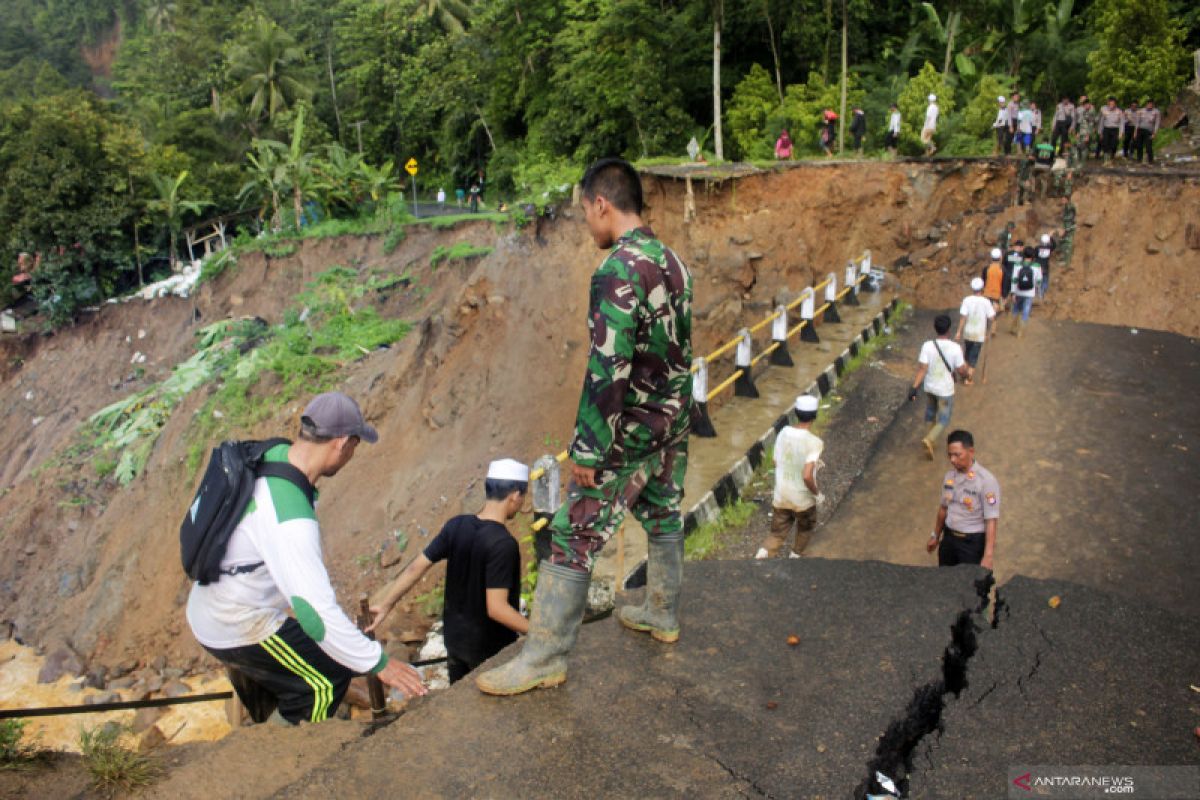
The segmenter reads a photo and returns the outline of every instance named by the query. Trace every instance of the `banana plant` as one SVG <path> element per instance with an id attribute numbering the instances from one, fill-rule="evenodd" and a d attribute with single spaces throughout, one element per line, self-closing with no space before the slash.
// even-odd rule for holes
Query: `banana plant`
<path id="1" fill-rule="evenodd" d="M 159 174 L 151 174 L 151 179 L 156 191 L 157 196 L 149 201 L 147 207 L 150 212 L 162 218 L 168 231 L 170 264 L 174 271 L 177 263 L 177 239 L 182 227 L 183 216 L 188 213 L 196 214 L 204 207 L 212 204 L 207 201 L 185 199 L 180 196 L 180 189 L 190 173 L 184 169 L 174 178 Z"/>

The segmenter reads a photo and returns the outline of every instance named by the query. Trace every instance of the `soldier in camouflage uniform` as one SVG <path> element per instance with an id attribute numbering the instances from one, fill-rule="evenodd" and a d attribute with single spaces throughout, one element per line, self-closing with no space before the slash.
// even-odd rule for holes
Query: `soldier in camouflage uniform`
<path id="1" fill-rule="evenodd" d="M 1032 201 L 1033 193 L 1030 184 L 1035 163 L 1033 155 L 1028 155 L 1028 157 L 1023 158 L 1018 168 L 1017 181 L 1017 198 L 1016 205 L 1023 206 L 1027 200 Z"/>
<path id="2" fill-rule="evenodd" d="M 1077 134 L 1073 149 L 1074 159 L 1073 167 L 1081 167 L 1085 165 L 1090 149 L 1094 147 L 1097 140 L 1098 118 L 1091 101 L 1084 96 L 1076 110 L 1076 130 Z"/>
<path id="3" fill-rule="evenodd" d="M 1076 229 L 1076 209 L 1069 196 L 1064 198 L 1063 223 L 1063 231 L 1059 250 L 1061 263 L 1063 267 L 1069 266 L 1073 252 L 1073 240 Z"/>
<path id="4" fill-rule="evenodd" d="M 476 685 L 487 694 L 508 695 L 560 684 L 566 679 L 566 654 L 575 646 L 595 557 L 630 510 L 648 534 L 648 581 L 644 605 L 620 608 L 618 618 L 624 626 L 648 633 L 661 642 L 675 642 L 680 635 L 676 611 L 682 578 L 683 549 L 682 500 L 691 407 L 691 275 L 681 261 L 641 221 L 642 199 L 640 180 L 632 166 L 619 159 L 601 159 L 588 169 L 581 184 L 585 217 L 597 246 L 610 251 L 591 279 L 588 323 L 591 345 L 570 453 L 572 476 L 566 500 L 551 522 L 551 558 L 541 563 L 530 631 L 522 652 L 509 663 L 478 676 Z"/>

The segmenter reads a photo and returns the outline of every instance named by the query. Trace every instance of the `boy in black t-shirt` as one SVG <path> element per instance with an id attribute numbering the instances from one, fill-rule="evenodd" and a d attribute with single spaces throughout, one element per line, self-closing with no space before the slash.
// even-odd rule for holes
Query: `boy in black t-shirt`
<path id="1" fill-rule="evenodd" d="M 483 510 L 477 515 L 460 515 L 449 520 L 429 545 L 402 572 L 379 605 L 372 607 L 373 621 L 367 632 L 375 630 L 398 601 L 438 561 L 447 560 L 443 619 L 450 682 L 456 682 L 528 630 L 528 620 L 518 612 L 520 560 L 518 544 L 504 525 L 520 511 L 528 488 L 529 468 L 513 459 L 504 459 L 490 464 L 485 484 L 486 500 Z"/>

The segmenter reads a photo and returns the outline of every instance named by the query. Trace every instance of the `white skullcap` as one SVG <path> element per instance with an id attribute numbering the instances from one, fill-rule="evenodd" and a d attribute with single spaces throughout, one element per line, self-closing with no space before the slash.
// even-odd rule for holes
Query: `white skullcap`
<path id="1" fill-rule="evenodd" d="M 932 94 L 931 93 L 928 97 L 928 101 L 932 102 L 936 101 L 936 95 Z"/>
<path id="2" fill-rule="evenodd" d="M 810 395 L 805 394 L 798 397 L 794 404 L 797 411 L 806 412 L 816 412 L 818 409 L 818 399 Z"/>
<path id="3" fill-rule="evenodd" d="M 1003 96 L 998 96 L 998 102 L 1003 104 L 1006 100 L 1007 99 Z"/>
<path id="4" fill-rule="evenodd" d="M 1043 244 L 1049 244 L 1051 238 L 1049 234 L 1044 234 L 1040 237 Z"/>
<path id="5" fill-rule="evenodd" d="M 973 291 L 981 291 L 984 287 L 984 283 L 983 279 L 979 277 L 976 277 L 971 280 L 970 286 Z"/>
<path id="6" fill-rule="evenodd" d="M 513 459 L 506 459 L 495 460 L 490 463 L 487 474 L 487 479 L 528 483 L 530 471 L 527 465 Z"/>
<path id="7" fill-rule="evenodd" d="M 997 260 L 1002 257 L 1002 251 L 998 248 L 993 248 L 990 254 L 992 259 Z"/>

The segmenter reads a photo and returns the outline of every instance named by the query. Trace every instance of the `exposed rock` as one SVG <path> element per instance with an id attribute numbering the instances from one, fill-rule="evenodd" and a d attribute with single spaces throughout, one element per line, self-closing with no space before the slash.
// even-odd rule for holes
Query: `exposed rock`
<path id="1" fill-rule="evenodd" d="M 107 689 L 111 690 L 130 689 L 138 681 L 135 677 L 128 676 L 118 678 L 109 680 L 106 685 Z"/>
<path id="2" fill-rule="evenodd" d="M 82 588 L 81 576 L 79 570 L 70 570 L 62 573 L 59 579 L 57 592 L 60 597 L 69 597 L 78 593 Z"/>
<path id="3" fill-rule="evenodd" d="M 190 694 L 191 690 L 189 686 L 181 681 L 176 680 L 174 681 L 169 681 L 163 685 L 161 691 L 163 695 L 170 698 L 174 698 L 184 696 Z"/>
<path id="4" fill-rule="evenodd" d="M 742 246 L 750 244 L 753 240 L 753 236 L 749 235 L 735 235 L 730 237 L 730 242 L 735 245 Z"/>
<path id="5" fill-rule="evenodd" d="M 1145 247 L 1146 254 L 1157 254 L 1161 252 L 1159 245 L 1154 242 L 1148 242 Z"/>
<path id="6" fill-rule="evenodd" d="M 97 705 L 122 701 L 119 693 L 109 691 L 105 691 L 86 697 L 83 702 L 84 705 Z"/>
<path id="7" fill-rule="evenodd" d="M 158 748 L 166 744 L 166 737 L 157 725 L 153 725 L 143 733 L 139 739 L 137 748 L 139 753 L 145 753 Z"/>
<path id="8" fill-rule="evenodd" d="M 84 685 L 91 688 L 102 689 L 106 688 L 107 668 L 103 666 L 97 666 L 87 671 L 84 681 Z"/>
<path id="9" fill-rule="evenodd" d="M 85 670 L 80 657 L 67 647 L 62 647 L 50 654 L 39 671 L 38 682 L 42 684 L 55 682 L 64 675 L 78 676 Z"/>
<path id="10" fill-rule="evenodd" d="M 166 713 L 164 708 L 159 707 L 150 707 L 140 709 L 136 712 L 131 724 L 131 729 L 135 734 L 139 734 L 151 727 Z"/>
<path id="11" fill-rule="evenodd" d="M 1190 222 L 1186 224 L 1185 233 L 1185 240 L 1188 248 L 1195 250 L 1200 250 L 1200 226 L 1194 223 Z"/>

